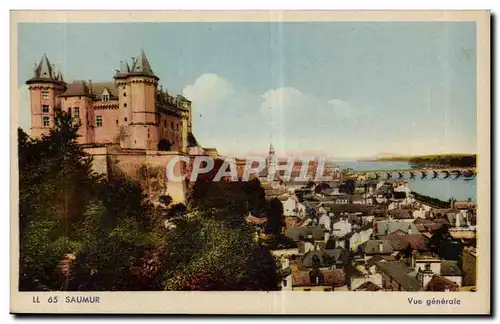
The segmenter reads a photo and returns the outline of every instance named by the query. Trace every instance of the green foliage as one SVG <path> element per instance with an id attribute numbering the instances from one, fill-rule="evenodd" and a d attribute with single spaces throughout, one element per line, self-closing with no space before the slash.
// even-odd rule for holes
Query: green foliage
<path id="1" fill-rule="evenodd" d="M 236 229 L 228 227 L 225 223 L 219 221 L 218 210 L 208 210 L 201 212 L 195 212 L 188 215 L 179 227 L 169 233 L 168 239 L 169 243 L 167 255 L 169 262 L 168 270 L 166 274 L 165 290 L 276 290 L 278 281 L 275 263 L 270 253 L 252 240 L 252 230 L 245 226 Z"/>
<path id="2" fill-rule="evenodd" d="M 134 261 L 146 252 L 137 249 L 137 245 L 162 244 L 159 221 L 152 212 L 140 187 L 135 184 L 119 179 L 108 181 L 91 170 L 92 161 L 77 144 L 77 126 L 65 112 L 58 111 L 55 120 L 55 127 L 45 136 L 38 140 L 31 139 L 19 128 L 18 133 L 20 193 L 19 201 L 20 241 L 19 263 L 20 267 L 19 290 L 58 290 L 62 289 L 99 290 L 135 289 L 139 286 L 145 289 L 151 287 L 147 281 L 138 281 L 133 274 Z M 60 263 L 69 252 L 76 256 L 71 266 L 70 277 L 64 277 L 61 272 Z"/>
<path id="3" fill-rule="evenodd" d="M 282 202 L 276 198 L 272 198 L 269 202 L 266 214 L 267 220 L 268 218 L 267 229 L 268 233 L 276 236 L 281 235 L 282 229 L 284 225 L 283 206 Z"/>

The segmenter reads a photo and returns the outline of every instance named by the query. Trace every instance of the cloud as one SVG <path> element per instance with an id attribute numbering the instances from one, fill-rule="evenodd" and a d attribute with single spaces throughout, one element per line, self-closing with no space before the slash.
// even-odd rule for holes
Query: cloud
<path id="1" fill-rule="evenodd" d="M 218 102 L 223 99 L 233 95 L 235 92 L 235 88 L 230 82 L 214 73 L 208 73 L 200 76 L 195 80 L 193 84 L 186 86 L 183 91 L 183 95 L 187 97 L 190 100 L 199 104 L 213 104 Z"/>

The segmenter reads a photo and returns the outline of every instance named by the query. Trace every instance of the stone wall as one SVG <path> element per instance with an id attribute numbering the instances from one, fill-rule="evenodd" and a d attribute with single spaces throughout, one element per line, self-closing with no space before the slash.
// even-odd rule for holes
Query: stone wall
<path id="1" fill-rule="evenodd" d="M 97 172 L 105 174 L 109 177 L 124 177 L 128 180 L 140 183 L 145 192 L 153 203 L 158 201 L 158 198 L 162 195 L 170 195 L 174 203 L 185 203 L 185 197 L 187 189 L 187 184 L 183 182 L 172 181 L 167 179 L 167 166 L 171 160 L 185 154 L 174 152 L 170 152 L 123 149 L 116 145 L 112 146 L 93 148 L 86 148 L 85 151 L 94 157 L 93 169 Z M 174 175 L 179 175 L 184 173 L 182 163 L 175 163 Z"/>

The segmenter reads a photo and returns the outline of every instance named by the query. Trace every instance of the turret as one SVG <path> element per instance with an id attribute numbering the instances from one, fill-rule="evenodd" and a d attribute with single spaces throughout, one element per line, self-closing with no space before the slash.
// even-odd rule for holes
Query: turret
<path id="1" fill-rule="evenodd" d="M 32 118 L 31 125 L 31 136 L 37 138 L 48 133 L 49 129 L 54 126 L 54 116 L 55 109 L 61 109 L 61 101 L 59 95 L 65 91 L 66 86 L 61 73 L 56 71 L 54 66 L 50 62 L 45 53 L 39 63 L 34 65 L 33 76 L 25 83 L 29 86 L 30 94 L 31 114 Z"/>
<path id="2" fill-rule="evenodd" d="M 119 120 L 121 136 L 120 140 L 121 144 L 124 148 L 144 149 L 156 150 L 158 148 L 159 136 L 159 120 L 156 105 L 156 90 L 159 79 L 154 73 L 143 50 L 138 58 L 133 58 L 131 66 L 126 62 L 122 62 L 120 68 L 115 75 L 116 84 L 119 90 L 119 100 L 121 114 Z"/>

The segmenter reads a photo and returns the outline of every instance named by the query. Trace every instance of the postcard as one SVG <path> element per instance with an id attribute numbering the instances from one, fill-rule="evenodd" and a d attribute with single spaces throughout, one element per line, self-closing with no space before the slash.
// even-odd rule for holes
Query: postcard
<path id="1" fill-rule="evenodd" d="M 54 314 L 410 314 L 485 315 L 491 313 L 490 206 L 490 11 L 11 11 L 11 314 Z"/>

